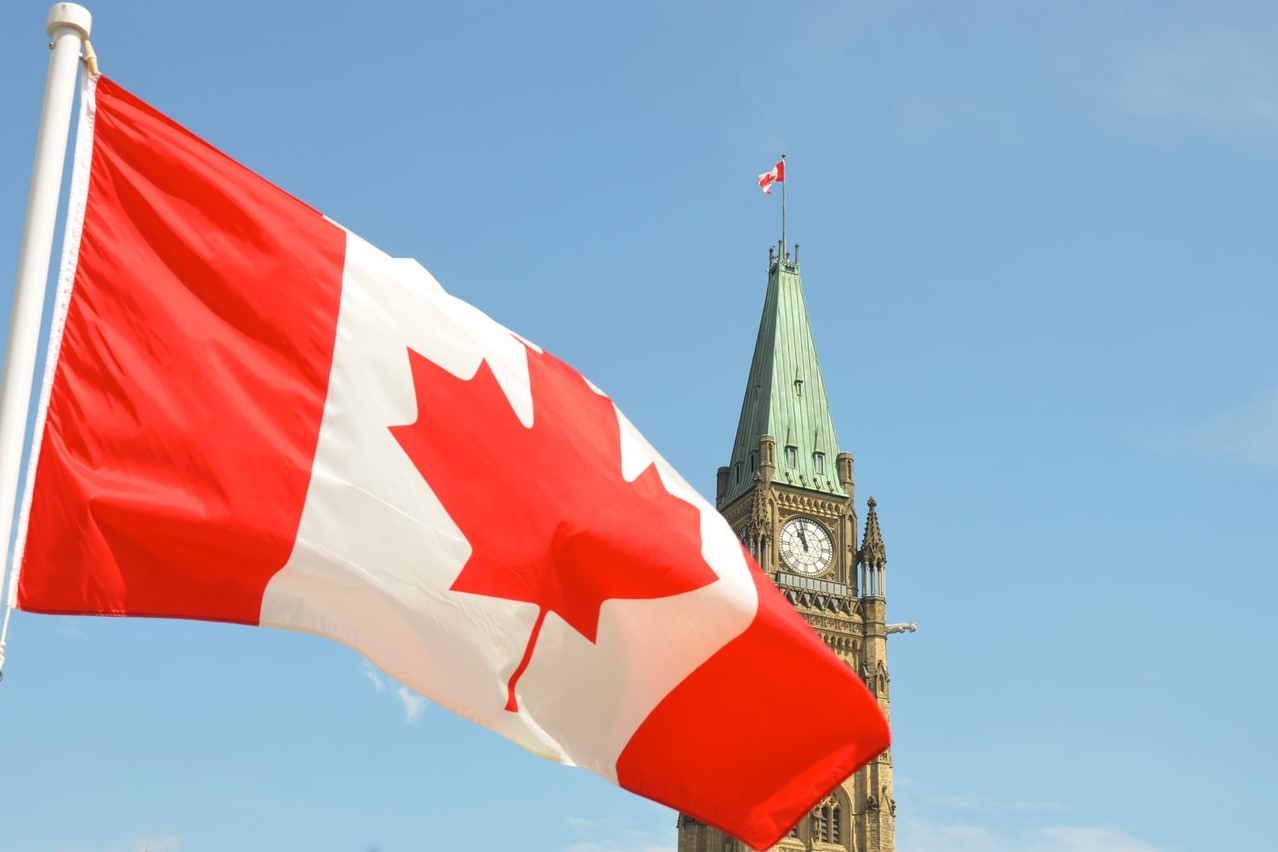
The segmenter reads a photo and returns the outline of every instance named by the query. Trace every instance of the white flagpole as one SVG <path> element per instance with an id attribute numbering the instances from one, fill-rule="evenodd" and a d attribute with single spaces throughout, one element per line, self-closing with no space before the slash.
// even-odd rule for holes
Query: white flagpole
<path id="1" fill-rule="evenodd" d="M 786 190 L 787 182 L 784 178 L 782 182 L 781 215 L 781 250 L 782 260 L 786 259 L 788 251 L 786 243 Z M 784 163 L 787 155 L 781 154 L 781 162 Z"/>
<path id="2" fill-rule="evenodd" d="M 92 18 L 87 9 L 73 3 L 56 3 L 50 8 L 46 25 L 51 51 L 19 259 L 0 390 L 0 545 L 5 549 L 5 579 L 10 576 L 10 543 L 20 470 L 51 255 L 74 99 L 81 45 L 89 38 Z M 2 677 L 4 644 L 10 613 L 10 594 L 5 597 L 4 625 L 0 629 L 0 673 Z"/>

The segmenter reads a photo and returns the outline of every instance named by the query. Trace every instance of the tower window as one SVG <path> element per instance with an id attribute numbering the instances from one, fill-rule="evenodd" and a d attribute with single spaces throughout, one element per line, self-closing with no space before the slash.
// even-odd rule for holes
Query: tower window
<path id="1" fill-rule="evenodd" d="M 739 483 L 741 479 L 742 467 L 741 463 L 737 462 L 734 467 L 735 477 L 735 481 Z"/>
<path id="2" fill-rule="evenodd" d="M 750 464 L 750 471 L 754 472 L 756 468 L 758 454 L 757 451 L 752 451 L 749 456 Z"/>
<path id="3" fill-rule="evenodd" d="M 795 392 L 797 397 L 802 397 L 803 393 L 803 379 L 796 379 L 794 382 Z"/>
<path id="4" fill-rule="evenodd" d="M 787 465 L 792 468 L 797 466 L 797 447 L 793 446 L 788 446 L 785 448 Z"/>
<path id="5" fill-rule="evenodd" d="M 827 843 L 841 843 L 840 809 L 836 802 L 829 800 L 814 810 L 811 817 L 812 829 L 812 840 Z"/>
<path id="6" fill-rule="evenodd" d="M 819 475 L 824 475 L 824 467 L 825 455 L 821 452 L 815 452 L 813 455 L 815 473 Z"/>

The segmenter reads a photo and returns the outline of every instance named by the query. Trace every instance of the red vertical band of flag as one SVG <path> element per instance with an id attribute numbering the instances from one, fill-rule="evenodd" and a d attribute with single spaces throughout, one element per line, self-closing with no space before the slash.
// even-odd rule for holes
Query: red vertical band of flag
<path id="1" fill-rule="evenodd" d="M 19 606 L 38 611 L 169 615 L 198 612 L 205 619 L 256 624 L 265 583 L 288 560 L 310 478 L 329 376 L 340 294 L 345 234 L 321 215 L 190 134 L 104 77 L 97 81 L 96 131 L 112 144 L 94 146 L 79 263 L 60 347 L 36 476 L 18 592 Z"/>
<path id="2" fill-rule="evenodd" d="M 795 802 L 815 802 L 888 746 L 889 732 L 885 718 L 860 682 L 785 602 L 776 600 L 776 589 L 760 569 L 753 572 L 762 603 L 751 626 L 667 696 L 631 738 L 616 767 L 621 786 L 678 807 L 710 825 L 736 825 L 735 834 L 760 849 L 776 843 L 807 811 Z M 796 699 L 815 683 L 821 683 L 820 700 L 802 702 L 802 736 L 785 737 L 786 749 L 755 748 L 761 731 L 794 714 Z"/>

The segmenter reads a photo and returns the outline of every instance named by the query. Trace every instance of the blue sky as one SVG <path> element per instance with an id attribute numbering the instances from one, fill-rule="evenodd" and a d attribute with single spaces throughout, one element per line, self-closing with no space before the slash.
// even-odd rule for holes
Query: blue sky
<path id="1" fill-rule="evenodd" d="M 805 290 L 842 447 L 856 456 L 858 497 L 876 496 L 888 552 L 889 617 L 921 625 L 890 643 L 900 848 L 905 852 L 1152 852 L 1268 848 L 1278 739 L 1273 727 L 1278 476 L 1278 8 L 1262 2 L 816 2 L 594 3 L 174 3 L 89 3 L 103 72 L 259 172 L 389 252 L 418 258 L 450 290 L 566 360 L 607 391 L 660 451 L 708 496 L 729 453 L 763 296 L 767 250 L 779 238 L 779 197 L 762 197 L 753 178 L 788 153 L 788 237 L 800 244 Z M 0 698 L 0 849 L 27 852 L 518 849 L 534 852 L 642 852 L 673 848 L 675 815 L 579 771 L 554 766 L 405 692 L 344 647 L 304 634 L 194 623 L 58 618 L 15 614 Z M 0 301 L 7 315 L 46 63 L 45 4 L 17 0 L 0 7 Z"/>

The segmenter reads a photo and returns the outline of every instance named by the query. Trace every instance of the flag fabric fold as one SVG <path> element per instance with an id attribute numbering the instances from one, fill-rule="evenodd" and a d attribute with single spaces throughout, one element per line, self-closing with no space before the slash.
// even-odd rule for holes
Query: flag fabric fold
<path id="1" fill-rule="evenodd" d="M 770 171 L 758 175 L 758 184 L 765 194 L 772 194 L 771 186 L 775 183 L 784 183 L 785 161 L 783 157 Z"/>
<path id="2" fill-rule="evenodd" d="M 33 612 L 198 619 L 311 631 L 351 645 L 410 688 L 550 759 L 590 769 L 614 783 L 723 829 L 759 849 L 774 843 L 834 786 L 888 746 L 887 721 L 853 671 L 827 648 L 753 563 L 728 525 L 653 449 L 604 395 L 569 367 L 448 293 L 415 261 L 392 258 L 235 162 L 104 77 L 89 77 L 83 94 L 63 268 L 19 535 L 12 604 Z M 796 697 L 815 689 L 823 701 L 803 706 L 803 725 L 778 725 Z"/>

